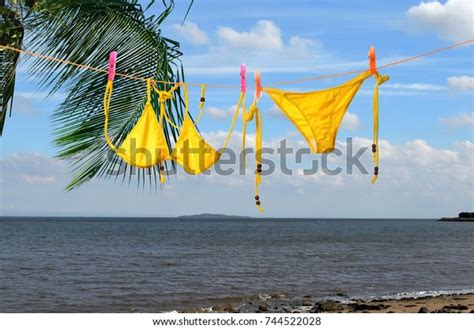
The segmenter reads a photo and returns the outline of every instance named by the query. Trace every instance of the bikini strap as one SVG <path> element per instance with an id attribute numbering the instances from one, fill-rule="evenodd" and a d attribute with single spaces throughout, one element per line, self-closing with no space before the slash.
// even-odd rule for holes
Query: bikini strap
<path id="1" fill-rule="evenodd" d="M 259 193 L 259 186 L 262 182 L 261 174 L 262 170 L 262 115 L 255 102 L 255 118 L 256 126 L 255 131 L 256 131 L 255 154 L 256 165 L 255 180 L 255 193 L 256 205 L 259 211 L 263 212 L 264 210 L 261 204 Z"/>
<path id="2" fill-rule="evenodd" d="M 242 139 L 242 159 L 244 168 L 246 168 L 246 162 L 245 153 L 246 141 L 247 127 L 247 123 L 253 120 L 257 108 L 256 99 L 254 99 L 254 101 L 247 112 L 246 108 L 243 109 L 243 118 Z"/>
<path id="3" fill-rule="evenodd" d="M 383 76 L 376 72 L 375 75 L 376 83 L 374 88 L 373 105 L 373 134 L 372 155 L 372 159 L 374 166 L 374 171 L 373 176 L 370 183 L 374 184 L 378 177 L 379 173 L 379 147 L 378 143 L 379 127 L 379 103 L 378 90 L 380 85 L 389 80 L 389 76 Z"/>
<path id="4" fill-rule="evenodd" d="M 151 103 L 151 79 L 149 78 L 147 79 L 146 79 L 147 95 L 147 103 Z"/>
<path id="5" fill-rule="evenodd" d="M 174 98 L 174 93 L 181 85 L 184 89 L 185 101 L 185 112 L 184 117 L 188 115 L 189 109 L 189 100 L 187 84 L 182 82 L 175 83 L 173 87 L 167 91 L 162 91 L 157 88 L 155 83 L 153 82 L 151 86 L 159 96 L 160 108 L 160 116 L 162 123 L 164 118 L 170 125 L 176 129 L 180 129 L 180 127 L 175 124 L 170 118 L 166 110 L 166 101 Z"/>
<path id="6" fill-rule="evenodd" d="M 201 86 L 201 94 L 200 98 L 199 111 L 200 111 L 198 117 L 195 122 L 195 124 L 199 123 L 203 114 L 203 110 L 205 103 L 206 99 L 205 98 L 206 85 L 203 83 Z"/>
<path id="7" fill-rule="evenodd" d="M 245 92 L 241 92 L 240 95 L 231 123 L 226 139 L 222 148 L 223 149 L 227 148 L 229 141 L 234 129 L 237 118 L 241 108 L 245 109 L 245 96 L 246 96 Z"/>
<path id="8" fill-rule="evenodd" d="M 104 110 L 104 136 L 105 140 L 108 145 L 113 151 L 118 152 L 118 150 L 113 144 L 109 136 L 108 132 L 109 114 L 110 104 L 113 88 L 113 82 L 112 80 L 108 80 L 104 94 L 103 104 Z"/>
<path id="9" fill-rule="evenodd" d="M 258 107 L 258 101 L 259 97 L 257 92 L 254 100 L 248 111 L 244 111 L 243 117 L 244 117 L 243 121 L 242 151 L 244 164 L 245 166 L 245 148 L 247 128 L 247 123 L 255 119 L 255 125 L 256 123 L 255 132 L 256 135 L 255 140 L 255 160 L 256 164 L 255 173 L 255 200 L 257 208 L 262 212 L 264 211 L 263 207 L 261 206 L 261 202 L 259 194 L 259 186 L 262 182 L 261 171 L 262 173 L 262 117 L 261 112 Z"/>
<path id="10" fill-rule="evenodd" d="M 185 118 L 189 113 L 189 97 L 188 88 L 187 84 L 183 82 L 184 83 L 179 83 L 179 85 L 175 86 L 175 90 L 179 88 L 179 86 L 182 86 L 184 91 L 185 105 L 185 112 L 183 118 Z"/>

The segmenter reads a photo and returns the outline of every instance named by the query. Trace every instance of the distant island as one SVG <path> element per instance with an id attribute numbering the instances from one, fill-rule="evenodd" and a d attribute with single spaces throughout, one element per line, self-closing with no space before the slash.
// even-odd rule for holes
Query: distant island
<path id="1" fill-rule="evenodd" d="M 176 218 L 181 219 L 249 219 L 253 217 L 248 216 L 227 215 L 222 214 L 218 214 L 202 213 L 204 214 L 188 215 L 179 216 Z"/>
<path id="2" fill-rule="evenodd" d="M 464 222 L 474 222 L 474 212 L 462 212 L 458 214 L 458 217 L 444 217 L 439 220 L 441 221 L 445 221 Z"/>

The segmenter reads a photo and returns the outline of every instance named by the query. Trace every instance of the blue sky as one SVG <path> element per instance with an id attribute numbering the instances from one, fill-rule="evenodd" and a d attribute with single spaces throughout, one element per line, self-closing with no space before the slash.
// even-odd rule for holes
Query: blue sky
<path id="1" fill-rule="evenodd" d="M 181 23 L 187 7 L 187 1 L 179 1 L 173 14 L 162 28 L 163 34 L 180 41 L 187 81 L 195 82 L 239 84 L 239 63 L 247 63 L 249 87 L 254 88 L 251 78 L 255 68 L 261 71 L 263 84 L 366 68 L 368 47 L 375 44 L 379 65 L 467 39 L 473 39 L 473 3 L 467 0 L 453 0 L 438 2 L 398 1 L 202 1 L 196 0 L 185 23 Z M 287 177 L 277 173 L 265 178 L 261 188 L 267 216 L 424 217 L 447 215 L 474 208 L 474 133 L 473 129 L 474 87 L 473 46 L 459 48 L 417 61 L 383 70 L 391 78 L 380 90 L 381 177 L 375 186 L 370 186 L 368 175 L 343 175 L 335 177 Z M 190 177 L 183 175 L 158 192 L 148 193 L 105 181 L 93 182 L 71 193 L 62 190 L 69 177 L 66 164 L 53 160 L 52 129 L 48 117 L 64 95 L 60 93 L 48 99 L 20 67 L 16 88 L 13 116 L 8 120 L 0 145 L 1 213 L 17 215 L 129 215 L 160 216 L 207 212 L 249 215 L 258 215 L 253 204 L 252 175 L 232 177 Z M 209 88 L 204 116 L 199 128 L 214 146 L 220 147 L 238 96 L 235 90 Z M 372 135 L 372 100 L 373 82 L 371 78 L 364 85 L 350 106 L 337 140 L 343 143 L 347 137 L 354 137 L 357 145 L 370 147 Z M 305 145 L 293 126 L 278 111 L 268 97 L 264 96 L 259 104 L 264 116 L 264 140 L 269 146 L 285 137 L 297 147 Z M 342 77 L 286 86 L 288 90 L 309 91 L 339 84 L 351 77 Z M 196 111 L 199 88 L 191 88 L 191 110 Z M 157 2 L 149 13 L 158 13 L 161 7 Z M 237 130 L 234 143 L 237 148 L 240 136 Z M 367 168 L 372 168 L 366 155 Z"/>

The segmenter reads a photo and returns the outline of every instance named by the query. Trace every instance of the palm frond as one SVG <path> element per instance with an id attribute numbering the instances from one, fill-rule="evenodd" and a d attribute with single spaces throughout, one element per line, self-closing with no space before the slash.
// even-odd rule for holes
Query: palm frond
<path id="1" fill-rule="evenodd" d="M 136 76 L 147 77 L 167 81 L 178 81 L 183 78 L 179 72 L 181 55 L 178 43 L 161 36 L 159 25 L 171 12 L 173 4 L 172 0 L 158 18 L 146 18 L 140 5 L 133 1 L 48 1 L 39 1 L 35 6 L 36 14 L 27 21 L 31 36 L 28 48 L 48 55 L 91 66 L 107 68 L 108 55 L 113 49 L 119 53 L 116 71 Z M 58 150 L 58 158 L 70 161 L 74 175 L 66 189 L 73 189 L 95 177 L 104 177 L 121 168 L 124 181 L 136 170 L 123 163 L 119 157 L 109 149 L 103 138 L 104 117 L 102 103 L 107 76 L 96 72 L 83 70 L 76 67 L 42 60 L 35 60 L 30 67 L 31 72 L 37 77 L 40 85 L 48 88 L 52 94 L 60 89 L 68 91 L 68 95 L 51 116 L 54 127 L 55 144 Z M 110 110 L 109 133 L 115 145 L 120 145 L 135 124 L 143 110 L 146 96 L 145 82 L 116 77 Z M 171 102 L 168 108 L 169 115 L 178 123 L 182 121 L 183 106 L 182 102 Z M 156 177 L 156 167 L 149 170 L 138 169 L 139 184 L 148 178 L 152 185 L 152 177 Z M 176 140 L 177 132 L 171 125 L 165 124 L 164 129 L 170 149 L 172 140 Z M 154 109 L 160 108 L 154 98 Z"/>
<path id="2" fill-rule="evenodd" d="M 19 53 L 17 53 L 5 50 L 0 50 L 0 105 L 1 109 L 0 118 L 0 136 L 2 135 L 4 126 L 9 110 L 11 115 L 11 110 L 13 101 L 16 73 L 16 68 L 19 58 Z M 24 35 L 24 29 L 19 11 L 5 6 L 0 6 L 0 45 L 4 45 L 17 48 L 21 48 Z"/>

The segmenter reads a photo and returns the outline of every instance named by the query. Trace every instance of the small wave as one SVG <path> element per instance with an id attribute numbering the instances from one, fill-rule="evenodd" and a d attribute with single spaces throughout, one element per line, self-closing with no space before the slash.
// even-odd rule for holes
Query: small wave
<path id="1" fill-rule="evenodd" d="M 359 296 L 354 296 L 353 299 L 360 299 L 368 301 L 379 300 L 389 300 L 393 299 L 398 300 L 409 298 L 415 298 L 434 297 L 446 295 L 474 294 L 474 289 L 461 289 L 459 290 L 436 290 L 404 292 L 397 293 L 384 295 L 363 297 Z"/>

